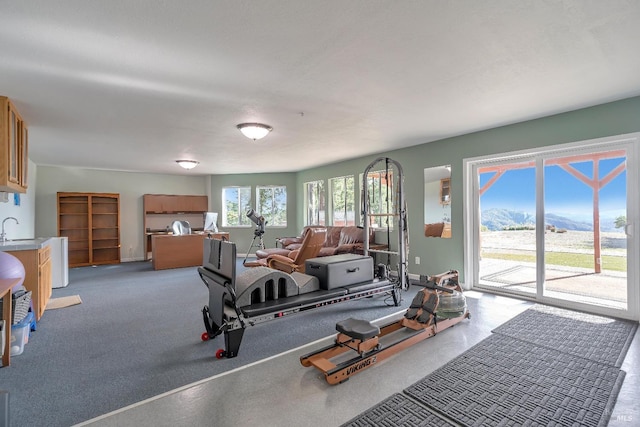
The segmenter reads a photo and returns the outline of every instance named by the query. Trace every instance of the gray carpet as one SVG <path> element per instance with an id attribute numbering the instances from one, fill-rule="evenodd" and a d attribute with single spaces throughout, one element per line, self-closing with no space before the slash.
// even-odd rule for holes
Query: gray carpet
<path id="1" fill-rule="evenodd" d="M 419 287 L 413 287 L 404 295 L 402 307 L 389 306 L 383 297 L 368 298 L 332 305 L 271 321 L 247 329 L 237 358 L 217 360 L 215 351 L 225 345 L 222 335 L 204 343 L 199 339 L 204 329 L 201 310 L 208 301 L 208 292 L 194 268 L 154 271 L 149 262 L 135 262 L 109 266 L 71 268 L 69 287 L 53 290 L 53 298 L 79 294 L 83 304 L 45 312 L 23 353 L 12 358 L 10 367 L 0 369 L 0 388 L 10 392 L 11 427 L 69 426 L 185 385 L 262 359 L 334 334 L 336 322 L 352 316 L 368 320 L 374 320 L 406 309 Z"/>
<path id="2" fill-rule="evenodd" d="M 544 347 L 558 350 L 562 352 L 615 366 L 620 368 L 638 326 L 637 322 L 609 318 L 543 305 L 535 305 L 492 331 L 492 332 L 523 340 Z"/>
<path id="3" fill-rule="evenodd" d="M 455 425 L 470 426 L 572 426 L 599 427 L 607 425 L 625 376 L 624 372 L 619 369 L 637 328 L 637 323 L 613 319 L 544 306 L 534 306 L 494 330 L 494 334 L 406 389 L 403 395 L 394 395 L 357 416 L 343 426 L 387 426 L 385 419 L 400 417 L 397 426 L 431 425 L 435 412 Z"/>

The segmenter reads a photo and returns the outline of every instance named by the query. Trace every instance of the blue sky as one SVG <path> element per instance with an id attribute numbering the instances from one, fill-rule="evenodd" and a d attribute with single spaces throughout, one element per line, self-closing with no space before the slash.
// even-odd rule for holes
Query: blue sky
<path id="1" fill-rule="evenodd" d="M 557 214 L 579 220 L 591 220 L 592 216 L 593 196 L 593 189 L 558 166 L 552 165 L 545 167 L 545 212 Z M 535 214 L 535 168 L 520 169 L 509 170 L 494 183 L 481 197 L 481 210 L 499 208 Z M 620 215 L 626 215 L 626 170 L 599 191 L 601 217 L 616 217 Z M 622 158 L 603 160 L 599 161 L 599 177 L 602 178 L 625 160 Z M 590 179 L 593 175 L 593 162 L 584 162 L 571 164 Z M 480 184 L 481 188 L 494 174 L 493 173 L 480 174 Z"/>

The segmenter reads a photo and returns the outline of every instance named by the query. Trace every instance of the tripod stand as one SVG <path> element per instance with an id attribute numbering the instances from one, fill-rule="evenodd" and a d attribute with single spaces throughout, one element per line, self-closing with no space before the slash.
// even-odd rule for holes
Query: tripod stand
<path id="1" fill-rule="evenodd" d="M 263 233 L 257 232 L 258 231 L 254 232 L 254 237 L 248 250 L 243 261 L 244 266 L 246 262 L 249 255 L 251 251 L 254 247 L 264 250 L 265 248 L 263 238 Z M 256 244 L 256 238 L 260 241 Z"/>

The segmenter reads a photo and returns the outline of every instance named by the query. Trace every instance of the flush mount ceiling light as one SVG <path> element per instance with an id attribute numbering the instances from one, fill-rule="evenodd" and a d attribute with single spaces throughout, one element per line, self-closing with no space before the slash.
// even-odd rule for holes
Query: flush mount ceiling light
<path id="1" fill-rule="evenodd" d="M 182 168 L 187 169 L 187 170 L 192 169 L 198 165 L 199 163 L 198 161 L 192 160 L 176 160 L 176 164 L 177 162 Z"/>
<path id="2" fill-rule="evenodd" d="M 273 128 L 267 125 L 259 123 L 243 123 L 237 125 L 237 128 L 247 137 L 255 141 L 264 138 Z"/>

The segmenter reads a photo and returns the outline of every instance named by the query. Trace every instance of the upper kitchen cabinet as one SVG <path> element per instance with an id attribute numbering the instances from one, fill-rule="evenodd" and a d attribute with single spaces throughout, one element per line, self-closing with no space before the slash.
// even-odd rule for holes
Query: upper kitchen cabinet
<path id="1" fill-rule="evenodd" d="M 6 97 L 0 95 L 0 187 L 0 191 L 15 193 L 26 193 L 27 187 L 28 145 L 28 130 L 26 124 L 11 101 Z"/>

